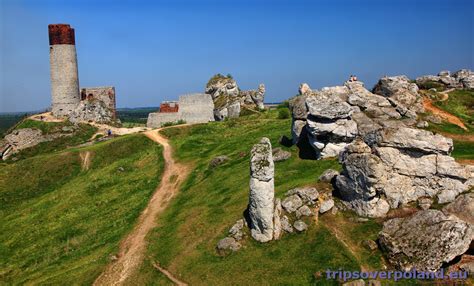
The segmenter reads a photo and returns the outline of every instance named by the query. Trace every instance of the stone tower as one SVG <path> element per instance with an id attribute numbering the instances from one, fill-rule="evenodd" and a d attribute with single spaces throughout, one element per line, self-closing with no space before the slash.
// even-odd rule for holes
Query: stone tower
<path id="1" fill-rule="evenodd" d="M 74 29 L 67 24 L 52 24 L 48 25 L 50 49 L 50 64 L 51 84 L 52 106 L 52 112 L 54 116 L 61 117 L 68 116 L 76 107 L 80 102 L 80 96 L 78 74 L 77 58 L 75 44 L 75 36 Z"/>

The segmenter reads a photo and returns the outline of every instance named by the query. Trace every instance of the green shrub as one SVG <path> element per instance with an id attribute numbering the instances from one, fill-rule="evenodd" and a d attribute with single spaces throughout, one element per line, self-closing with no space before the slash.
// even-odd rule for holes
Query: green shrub
<path id="1" fill-rule="evenodd" d="M 278 111 L 278 119 L 287 119 L 291 116 L 290 115 L 289 109 L 285 108 L 279 108 Z"/>

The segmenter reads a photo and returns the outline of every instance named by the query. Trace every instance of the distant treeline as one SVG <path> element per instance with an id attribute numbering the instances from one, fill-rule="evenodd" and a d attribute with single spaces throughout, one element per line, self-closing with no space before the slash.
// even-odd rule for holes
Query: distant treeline
<path id="1" fill-rule="evenodd" d="M 117 109 L 117 115 L 122 122 L 141 123 L 145 124 L 147 120 L 148 116 L 149 113 L 154 112 L 156 112 L 160 109 L 157 107 L 145 107 L 141 108 L 121 108 Z"/>
<path id="2" fill-rule="evenodd" d="M 26 117 L 32 113 L 24 112 L 22 113 L 6 113 L 0 114 L 0 138 L 3 138 L 8 130 L 21 120 Z"/>

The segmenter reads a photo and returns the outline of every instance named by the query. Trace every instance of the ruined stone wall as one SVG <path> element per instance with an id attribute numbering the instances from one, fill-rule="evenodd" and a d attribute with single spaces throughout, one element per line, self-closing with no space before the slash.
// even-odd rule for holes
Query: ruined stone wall
<path id="1" fill-rule="evenodd" d="M 206 123 L 210 121 L 214 121 L 214 117 L 213 113 L 214 105 L 212 98 L 209 94 L 190 94 L 181 96 L 180 95 L 178 103 L 179 107 L 178 112 L 158 112 L 149 114 L 147 122 L 147 127 L 158 128 L 167 122 L 176 122 L 179 120 L 183 120 L 187 123 Z"/>
<path id="2" fill-rule="evenodd" d="M 77 61 L 74 30 L 69 25 L 61 24 L 48 25 L 50 48 L 50 64 L 51 84 L 52 106 L 52 112 L 54 116 L 63 117 L 70 114 L 80 102 L 79 85 Z"/>
<path id="3" fill-rule="evenodd" d="M 179 113 L 164 113 L 157 112 L 153 113 L 149 113 L 147 121 L 147 127 L 153 128 L 157 128 L 161 127 L 164 123 L 171 122 L 177 122 L 180 118 L 180 117 Z"/>
<path id="4" fill-rule="evenodd" d="M 81 88 L 81 100 L 93 100 L 91 99 L 102 101 L 105 105 L 106 107 L 112 111 L 114 118 L 116 117 L 116 107 L 115 88 L 110 86 L 105 86 L 107 87 L 93 87 Z"/>
<path id="5" fill-rule="evenodd" d="M 187 95 L 179 96 L 179 102 L 180 110 L 179 108 L 180 118 L 189 123 L 206 123 L 214 120 L 214 113 L 213 115 L 214 104 L 211 95 L 207 94 L 191 94 Z"/>

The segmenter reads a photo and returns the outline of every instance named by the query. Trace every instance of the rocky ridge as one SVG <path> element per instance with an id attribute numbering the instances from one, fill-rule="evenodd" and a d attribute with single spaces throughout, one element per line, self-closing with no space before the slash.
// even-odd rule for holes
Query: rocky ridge
<path id="1" fill-rule="evenodd" d="M 446 88 L 459 88 L 474 89 L 474 72 L 468 69 L 462 69 L 452 74 L 448 71 L 441 71 L 436 75 L 427 75 L 416 78 L 416 83 L 420 86 L 424 86 L 429 87 L 434 84 L 437 84 L 445 87 Z"/>
<path id="2" fill-rule="evenodd" d="M 206 94 L 210 94 L 214 102 L 214 114 L 215 120 L 220 121 L 224 120 L 226 118 L 234 118 L 239 117 L 242 108 L 248 108 L 260 110 L 264 109 L 265 84 L 260 84 L 256 90 L 241 91 L 236 82 L 231 76 L 224 76 L 220 74 L 215 74 L 209 81 L 206 86 L 205 91 Z"/>

